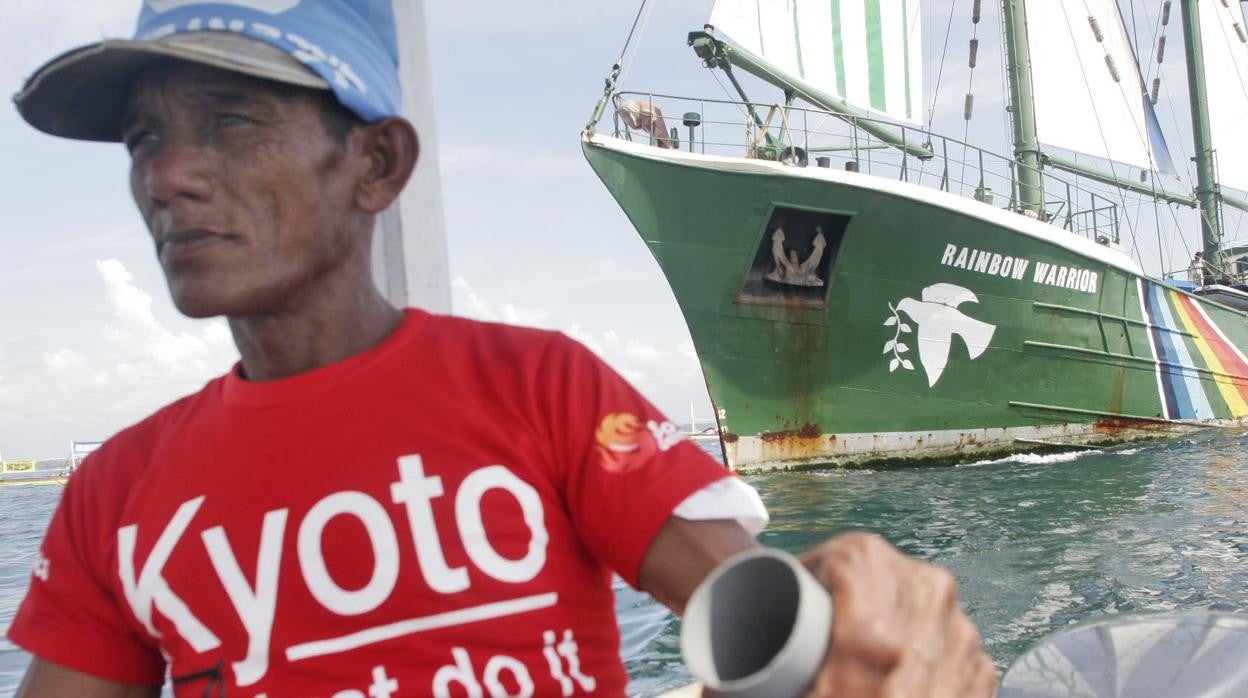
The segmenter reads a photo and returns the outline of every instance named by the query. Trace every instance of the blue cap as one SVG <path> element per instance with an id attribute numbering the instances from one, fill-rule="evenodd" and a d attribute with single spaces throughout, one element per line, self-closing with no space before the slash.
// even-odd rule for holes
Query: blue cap
<path id="1" fill-rule="evenodd" d="M 88 140 L 119 141 L 121 121 L 132 81 L 141 71 L 157 61 L 172 59 L 204 64 L 265 79 L 317 89 L 330 89 L 341 104 L 367 122 L 401 114 L 397 43 L 392 0 L 144 0 L 133 39 L 105 41 L 75 49 L 41 66 L 15 98 L 19 112 L 35 127 L 55 135 Z"/>

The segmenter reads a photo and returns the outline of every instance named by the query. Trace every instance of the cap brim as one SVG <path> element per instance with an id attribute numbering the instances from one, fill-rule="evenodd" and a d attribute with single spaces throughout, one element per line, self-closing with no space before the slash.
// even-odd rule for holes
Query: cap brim
<path id="1" fill-rule="evenodd" d="M 119 143 L 126 104 L 133 81 L 146 68 L 171 59 L 206 65 L 259 78 L 315 89 L 330 89 L 322 78 L 276 47 L 228 32 L 199 32 L 175 35 L 159 41 L 109 40 L 70 51 L 48 62 L 37 71 L 14 98 L 18 110 L 25 120 L 36 128 L 49 134 L 75 139 Z"/>

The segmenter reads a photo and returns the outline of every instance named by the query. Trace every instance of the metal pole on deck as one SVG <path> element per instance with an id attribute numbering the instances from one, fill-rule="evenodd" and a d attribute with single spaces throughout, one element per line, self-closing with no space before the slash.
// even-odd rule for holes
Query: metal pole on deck
<path id="1" fill-rule="evenodd" d="M 1197 3 L 1193 0 L 1181 0 L 1182 15 L 1194 143 L 1197 180 L 1195 193 L 1198 200 L 1204 258 L 1220 275 L 1224 274 L 1219 221 L 1219 201 L 1207 102 L 1208 87 L 1205 80 L 1203 53 L 1201 46 L 1201 28 Z"/>
<path id="2" fill-rule="evenodd" d="M 398 40 L 399 74 L 402 85 L 404 115 L 414 125 L 420 139 L 420 156 L 411 180 L 398 200 L 378 218 L 372 249 L 374 279 L 379 289 L 396 307 L 415 306 L 432 312 L 449 313 L 451 308 L 450 285 L 442 205 L 442 193 L 438 164 L 433 95 L 424 7 L 424 0 L 392 0 Z"/>
<path id="3" fill-rule="evenodd" d="M 1010 88 L 1009 103 L 1012 120 L 1015 159 L 1017 163 L 1018 206 L 1020 210 L 1032 212 L 1042 219 L 1044 214 L 1044 191 L 1040 172 L 1041 166 L 1041 155 L 1036 133 L 1030 66 L 1031 62 L 1027 32 L 1026 5 L 1024 0 L 1002 0 L 1002 5 L 1007 53 L 1007 70 Z"/>

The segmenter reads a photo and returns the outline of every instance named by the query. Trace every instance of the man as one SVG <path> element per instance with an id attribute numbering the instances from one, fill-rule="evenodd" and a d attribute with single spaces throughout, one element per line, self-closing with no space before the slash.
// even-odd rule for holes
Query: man
<path id="1" fill-rule="evenodd" d="M 625 687 L 610 582 L 612 570 L 679 612 L 699 581 L 722 559 L 756 544 L 749 530 L 766 519 L 753 492 L 688 443 L 646 402 L 588 352 L 561 335 L 394 309 L 375 291 L 368 262 L 373 218 L 398 196 L 418 159 L 418 136 L 399 115 L 394 33 L 389 0 L 147 0 L 133 41 L 107 41 L 58 57 L 36 72 L 16 100 L 25 119 L 47 132 L 75 138 L 124 142 L 132 157 L 130 183 L 178 309 L 191 317 L 226 316 L 242 358 L 236 369 L 115 436 L 88 459 L 68 484 L 39 554 L 30 589 L 8 635 L 34 655 L 19 696 L 156 696 L 167 672 L 178 696 L 522 696 L 621 695 Z M 945 571 L 905 557 L 876 537 L 851 533 L 809 552 L 807 564 L 835 595 L 836 623 L 817 695 L 990 695 L 996 677 Z"/>
<path id="2" fill-rule="evenodd" d="M 1189 280 L 1199 285 L 1208 285 L 1214 282 L 1215 271 L 1212 265 L 1203 256 L 1203 251 L 1198 250 L 1194 254 L 1194 256 L 1189 266 Z"/>

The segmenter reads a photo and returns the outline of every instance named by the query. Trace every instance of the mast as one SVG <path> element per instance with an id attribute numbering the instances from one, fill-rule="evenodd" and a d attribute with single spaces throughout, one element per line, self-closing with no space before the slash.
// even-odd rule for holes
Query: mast
<path id="1" fill-rule="evenodd" d="M 1018 164 L 1017 173 L 1019 192 L 1019 210 L 1032 212 L 1042 219 L 1044 208 L 1044 190 L 1040 172 L 1041 155 L 1036 133 L 1030 67 L 1031 61 L 1027 37 L 1025 0 L 1002 0 L 1007 54 L 1007 70 L 1010 87 L 1009 104 L 1013 127 L 1014 155 Z"/>
<path id="2" fill-rule="evenodd" d="M 1209 118 L 1207 107 L 1207 87 L 1205 79 L 1203 54 L 1201 48 L 1201 32 L 1197 0 L 1180 0 L 1183 24 L 1187 71 L 1197 172 L 1197 184 L 1195 193 L 1198 200 L 1204 258 L 1212 265 L 1218 274 L 1223 273 L 1219 219 L 1219 199 Z"/>
<path id="3" fill-rule="evenodd" d="M 420 157 L 410 181 L 396 201 L 377 218 L 372 247 L 374 282 L 386 298 L 397 307 L 413 306 L 439 313 L 450 313 L 451 296 L 438 164 L 433 103 L 427 96 L 433 92 L 424 7 L 424 1 L 392 0 L 399 55 L 399 74 L 402 85 L 404 115 L 414 124 L 420 139 Z"/>

